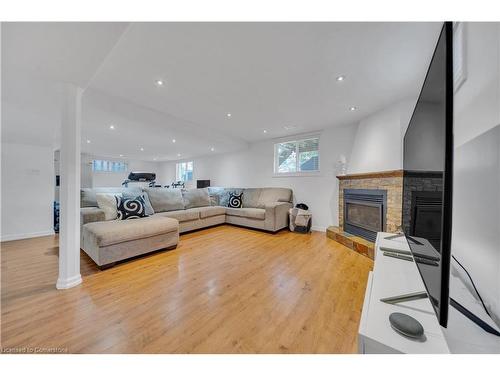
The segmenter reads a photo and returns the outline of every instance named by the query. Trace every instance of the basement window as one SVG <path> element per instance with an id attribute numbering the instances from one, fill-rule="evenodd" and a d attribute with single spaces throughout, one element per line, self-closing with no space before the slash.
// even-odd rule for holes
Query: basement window
<path id="1" fill-rule="evenodd" d="M 184 182 L 191 181 L 193 180 L 193 161 L 186 161 L 188 162 L 183 162 L 177 163 L 176 168 L 176 180 Z"/>
<path id="2" fill-rule="evenodd" d="M 277 143 L 275 144 L 274 163 L 274 172 L 275 176 L 307 176 L 313 174 L 317 174 L 319 171 L 319 137 L 312 138 L 302 139 Z"/>
<path id="3" fill-rule="evenodd" d="M 93 172 L 103 172 L 122 173 L 127 171 L 128 169 L 128 164 L 124 162 L 120 161 L 102 160 L 93 160 L 92 164 L 92 168 Z"/>

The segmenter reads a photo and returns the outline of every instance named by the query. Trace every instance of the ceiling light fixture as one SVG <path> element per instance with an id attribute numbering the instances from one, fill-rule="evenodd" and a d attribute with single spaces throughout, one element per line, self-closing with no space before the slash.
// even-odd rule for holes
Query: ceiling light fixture
<path id="1" fill-rule="evenodd" d="M 122 157 L 125 155 L 121 154 L 118 156 Z"/>
<path id="2" fill-rule="evenodd" d="M 212 148 L 210 149 L 212 152 L 216 150 L 215 149 L 214 147 L 210 147 Z"/>
<path id="3" fill-rule="evenodd" d="M 172 143 L 176 143 L 176 139 L 172 139 Z"/>
<path id="4" fill-rule="evenodd" d="M 116 129 L 114 128 L 116 127 L 112 124 L 108 127 L 112 130 Z"/>
<path id="5" fill-rule="evenodd" d="M 343 81 L 345 78 L 345 76 L 341 75 L 339 76 L 335 79 L 339 82 Z"/>
<path id="6" fill-rule="evenodd" d="M 160 87 L 163 86 L 164 83 L 163 80 L 159 79 L 155 81 L 156 85 Z"/>
<path id="7" fill-rule="evenodd" d="M 144 148 L 142 147 L 141 146 L 140 151 L 144 151 Z"/>
<path id="8" fill-rule="evenodd" d="M 263 133 L 266 134 L 267 132 L 267 130 L 263 130 Z"/>
<path id="9" fill-rule="evenodd" d="M 357 107 L 353 106 L 349 108 L 350 111 L 354 111 L 357 110 Z"/>
<path id="10" fill-rule="evenodd" d="M 90 144 L 92 142 L 88 139 L 86 140 L 87 144 Z"/>
<path id="11" fill-rule="evenodd" d="M 227 113 L 226 115 L 229 119 L 232 115 L 231 113 Z"/>
<path id="12" fill-rule="evenodd" d="M 179 153 L 176 155 L 179 157 L 182 155 Z"/>

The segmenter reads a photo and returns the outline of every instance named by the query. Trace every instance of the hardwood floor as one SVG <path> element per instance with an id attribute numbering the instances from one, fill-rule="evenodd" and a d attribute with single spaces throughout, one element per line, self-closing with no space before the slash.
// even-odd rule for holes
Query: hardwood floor
<path id="1" fill-rule="evenodd" d="M 327 238 L 324 233 L 314 232 L 309 236 L 284 231 L 274 234 L 230 226 L 221 226 L 182 235 L 177 249 L 156 253 L 119 264 L 101 272 L 83 252 L 81 256 L 82 284 L 69 290 L 59 291 L 55 289 L 58 247 L 56 237 L 47 237 L 1 243 L 1 342 L 4 352 L 15 348 L 41 348 L 46 351 L 56 348 L 62 352 L 82 353 L 351 353 L 357 350 L 357 332 L 368 273 L 373 264 L 371 260 Z"/>

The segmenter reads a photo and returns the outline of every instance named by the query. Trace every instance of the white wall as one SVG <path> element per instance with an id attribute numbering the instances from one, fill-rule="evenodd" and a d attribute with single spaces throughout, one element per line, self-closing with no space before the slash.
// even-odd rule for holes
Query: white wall
<path id="1" fill-rule="evenodd" d="M 492 311 L 496 318 L 496 322 L 500 325 L 500 158 L 500 40 L 500 27 L 498 23 L 467 23 L 465 26 L 467 79 L 455 95 L 454 133 L 455 143 L 453 217 L 452 252 L 468 269 L 486 304 Z"/>
<path id="2" fill-rule="evenodd" d="M 2 143 L 1 160 L 2 165 L 1 178 L 1 213 L 2 217 L 1 236 L 2 241 L 39 236 L 53 234 L 53 206 L 55 179 L 54 166 L 54 154 L 52 148 L 29 145 L 6 143 Z"/>
<path id="3" fill-rule="evenodd" d="M 454 119 L 455 141 L 455 146 L 459 146 L 485 132 L 500 123 L 500 112 L 499 108 L 500 98 L 499 84 L 500 82 L 499 61 L 500 42 L 499 33 L 500 23 L 465 23 L 465 42 L 467 79 L 454 96 L 455 115 Z"/>
<path id="4" fill-rule="evenodd" d="M 308 205 L 313 214 L 313 227 L 318 230 L 324 230 L 331 225 L 338 225 L 338 181 L 336 177 L 336 162 L 341 154 L 349 155 L 356 131 L 356 124 L 325 130 L 320 134 L 320 175 L 312 177 L 273 177 L 274 141 L 268 141 L 251 144 L 249 149 L 240 152 L 217 155 L 194 159 L 194 179 L 210 179 L 212 186 L 237 187 L 287 187 L 294 190 L 294 203 L 302 202 Z M 175 163 L 164 163 L 161 169 L 167 173 L 167 181 L 175 180 Z"/>
<path id="5" fill-rule="evenodd" d="M 348 173 L 360 173 L 381 171 L 402 169 L 402 139 L 415 105 L 416 100 L 407 99 L 397 103 L 374 114 L 360 121 L 357 131 L 351 154 L 348 160 Z"/>
<path id="6" fill-rule="evenodd" d="M 455 149 L 453 225 L 453 253 L 469 271 L 487 306 L 496 317 L 496 321 L 500 323 L 500 176 L 500 125 Z"/>

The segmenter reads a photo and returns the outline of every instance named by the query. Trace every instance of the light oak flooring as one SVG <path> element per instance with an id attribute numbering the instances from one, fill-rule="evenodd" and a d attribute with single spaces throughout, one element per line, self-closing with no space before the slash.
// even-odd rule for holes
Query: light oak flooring
<path id="1" fill-rule="evenodd" d="M 181 235 L 178 249 L 152 254 L 121 263 L 108 270 L 100 271 L 82 251 L 81 256 L 82 284 L 69 290 L 59 291 L 55 289 L 58 258 L 57 237 L 46 237 L 1 243 L 1 345 L 3 350 L 15 348 L 55 348 L 72 353 L 350 353 L 357 351 L 357 333 L 367 278 L 373 264 L 371 260 L 326 237 L 325 233 L 317 232 L 307 235 L 295 234 L 284 230 L 275 234 L 225 225 Z"/>

